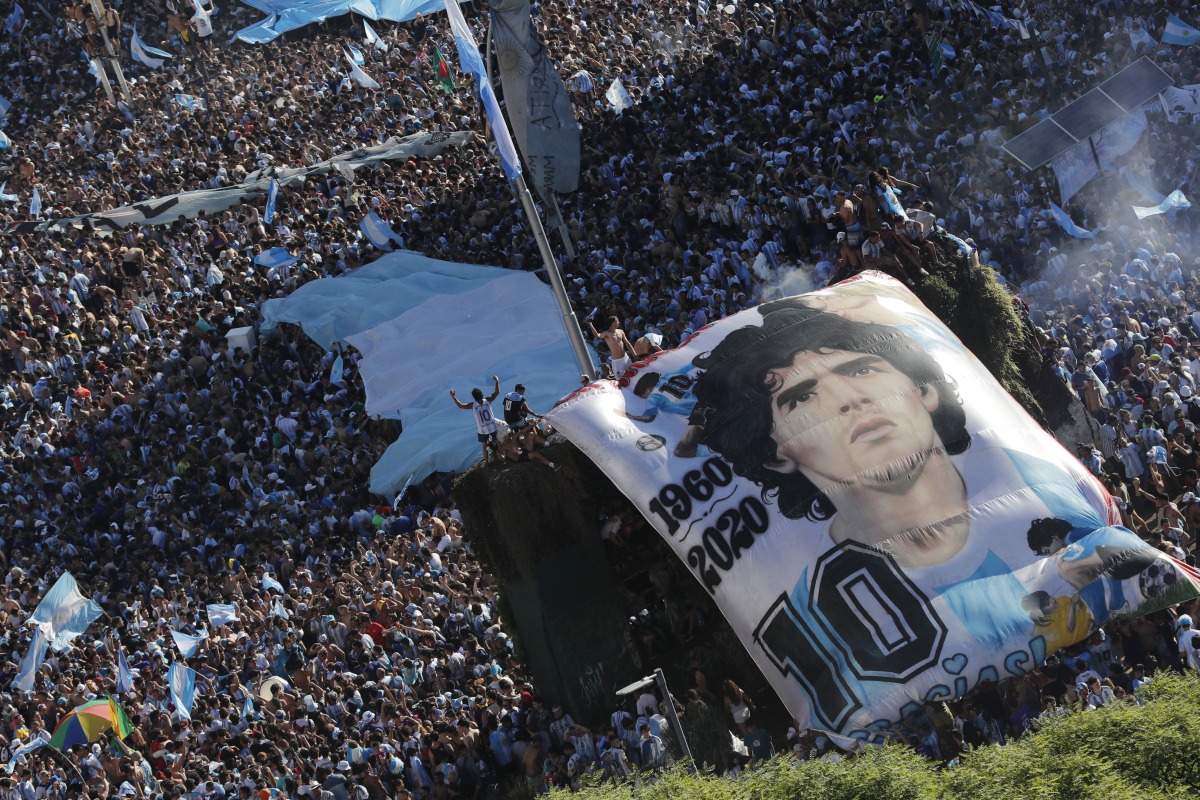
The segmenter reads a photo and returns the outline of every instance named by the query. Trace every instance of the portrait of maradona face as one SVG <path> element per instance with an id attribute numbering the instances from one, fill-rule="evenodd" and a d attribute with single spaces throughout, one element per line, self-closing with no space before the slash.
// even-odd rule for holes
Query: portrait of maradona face
<path id="1" fill-rule="evenodd" d="M 836 543 L 851 540 L 888 551 L 902 568 L 941 564 L 961 551 L 970 534 L 966 485 L 950 457 L 964 452 L 971 445 L 958 388 L 939 364 L 897 324 L 902 319 L 864 296 L 804 296 L 759 306 L 763 324 L 740 327 L 692 363 L 704 370 L 693 389 L 706 414 L 702 442 L 730 463 L 736 473 L 758 484 L 786 517 L 828 523 L 829 537 Z"/>

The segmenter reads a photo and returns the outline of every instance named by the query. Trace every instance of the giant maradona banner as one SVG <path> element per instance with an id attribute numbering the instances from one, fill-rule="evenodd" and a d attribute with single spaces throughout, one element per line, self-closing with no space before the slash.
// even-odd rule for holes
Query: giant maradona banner
<path id="1" fill-rule="evenodd" d="M 982 683 L 1020 675 L 1114 617 L 1141 614 L 1200 594 L 1200 574 L 1151 547 L 1122 526 L 1114 502 L 1084 467 L 1037 425 L 940 321 L 897 281 L 872 272 L 827 290 L 770 303 L 724 319 L 697 332 L 678 348 L 634 364 L 615 381 L 597 381 L 563 400 L 549 416 L 553 424 L 595 461 L 650 520 L 713 598 L 800 724 L 871 741 L 923 703 L 962 696 Z"/>

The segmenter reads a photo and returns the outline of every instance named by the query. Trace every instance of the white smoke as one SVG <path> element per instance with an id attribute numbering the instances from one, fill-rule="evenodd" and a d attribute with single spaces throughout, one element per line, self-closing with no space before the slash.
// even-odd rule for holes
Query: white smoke
<path id="1" fill-rule="evenodd" d="M 813 279 L 811 267 L 781 263 L 775 270 L 771 269 L 765 256 L 760 252 L 751 266 L 751 271 L 758 284 L 761 302 L 768 302 L 812 291 L 819 288 Z"/>

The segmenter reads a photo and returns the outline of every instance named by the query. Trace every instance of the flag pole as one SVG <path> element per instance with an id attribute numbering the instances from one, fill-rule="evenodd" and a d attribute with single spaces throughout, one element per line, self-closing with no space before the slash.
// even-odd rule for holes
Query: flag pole
<path id="1" fill-rule="evenodd" d="M 548 240 L 546 232 L 522 173 L 518 173 L 510 183 L 521 203 L 528 221 L 562 316 L 563 322 L 582 375 L 586 375 L 590 381 L 598 377 L 590 352 L 582 335 L 582 331 L 566 291 L 562 276 Z M 489 10 L 488 15 L 489 23 L 487 35 L 484 62 L 489 84 L 493 83 L 492 74 L 492 17 Z"/>

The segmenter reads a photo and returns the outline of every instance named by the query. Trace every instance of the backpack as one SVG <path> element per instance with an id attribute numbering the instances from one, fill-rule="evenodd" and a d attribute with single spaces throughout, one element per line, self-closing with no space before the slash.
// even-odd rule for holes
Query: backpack
<path id="1" fill-rule="evenodd" d="M 1187 419 L 1195 425 L 1200 425 L 1200 405 L 1194 397 L 1186 403 L 1186 410 L 1185 414 Z"/>

